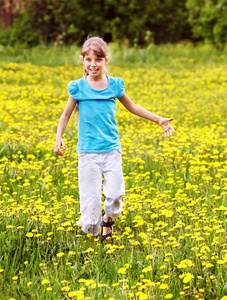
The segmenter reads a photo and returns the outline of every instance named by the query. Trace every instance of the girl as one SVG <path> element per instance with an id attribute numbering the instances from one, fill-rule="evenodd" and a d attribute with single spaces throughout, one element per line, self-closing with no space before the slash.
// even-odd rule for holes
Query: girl
<path id="1" fill-rule="evenodd" d="M 105 75 L 105 67 L 109 59 L 108 48 L 104 40 L 98 37 L 91 37 L 86 40 L 82 47 L 81 56 L 84 67 L 84 77 L 77 80 L 71 81 L 68 85 L 69 98 L 58 125 L 54 150 L 57 155 L 63 156 L 61 145 L 65 150 L 65 144 L 62 138 L 65 129 L 69 119 L 75 107 L 78 111 L 78 142 L 77 146 L 78 158 L 78 173 L 81 217 L 77 223 L 85 233 L 92 233 L 93 236 L 97 236 L 101 224 L 101 231 L 100 238 L 101 242 L 108 237 L 112 237 L 113 218 L 117 217 L 121 214 L 122 208 L 122 197 L 125 193 L 125 187 L 122 169 L 121 149 L 117 127 L 115 120 L 116 106 L 115 98 L 118 98 L 128 111 L 138 116 L 157 123 L 161 126 L 165 133 L 165 137 L 170 137 L 175 131 L 169 123 L 172 119 L 164 118 L 158 116 L 135 104 L 128 96 L 125 92 L 124 83 L 122 79 Z M 103 217 L 101 213 L 101 199 L 102 175 L 104 175 L 103 190 L 105 196 L 104 207 L 105 212 Z"/>

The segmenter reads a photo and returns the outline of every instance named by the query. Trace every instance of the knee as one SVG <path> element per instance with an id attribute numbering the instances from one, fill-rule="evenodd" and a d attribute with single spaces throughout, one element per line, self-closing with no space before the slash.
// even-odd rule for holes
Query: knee
<path id="1" fill-rule="evenodd" d="M 118 194 L 114 193 L 116 194 L 106 197 L 106 200 L 109 202 L 111 202 L 115 204 L 123 202 L 122 201 L 123 194 L 122 196 L 122 194 Z"/>

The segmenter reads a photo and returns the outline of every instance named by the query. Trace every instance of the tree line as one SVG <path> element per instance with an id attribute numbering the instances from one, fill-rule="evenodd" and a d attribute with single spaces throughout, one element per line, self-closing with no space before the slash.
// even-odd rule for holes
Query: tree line
<path id="1" fill-rule="evenodd" d="M 0 44 L 7 45 L 23 44 L 27 46 L 34 46 L 40 44 L 44 44 L 55 43 L 56 45 L 67 44 L 81 44 L 88 34 L 101 36 L 108 42 L 116 41 L 128 43 L 130 45 L 140 45 L 145 46 L 150 43 L 160 44 L 167 43 L 173 43 L 185 40 L 210 42 L 219 46 L 227 43 L 227 0 L 0 0 Z"/>

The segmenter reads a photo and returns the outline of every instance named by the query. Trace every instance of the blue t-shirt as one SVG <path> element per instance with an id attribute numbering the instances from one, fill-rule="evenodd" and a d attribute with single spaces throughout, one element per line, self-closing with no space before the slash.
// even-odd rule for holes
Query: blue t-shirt
<path id="1" fill-rule="evenodd" d="M 113 151 L 121 148 L 117 126 L 115 119 L 116 107 L 116 102 L 115 98 L 121 98 L 125 91 L 123 79 L 107 76 L 108 80 L 108 85 L 106 89 L 100 90 L 96 90 L 92 88 L 84 77 L 77 80 L 71 81 L 68 85 L 68 92 L 71 96 L 71 97 L 77 101 L 77 106 L 79 114 L 78 125 L 78 138 L 77 151 L 80 153 L 97 153 Z"/>

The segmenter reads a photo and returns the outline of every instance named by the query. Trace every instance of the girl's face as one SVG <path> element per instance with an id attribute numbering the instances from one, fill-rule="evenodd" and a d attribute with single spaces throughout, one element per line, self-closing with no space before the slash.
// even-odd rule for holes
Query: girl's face
<path id="1" fill-rule="evenodd" d="M 101 58 L 96 56 L 93 50 L 90 50 L 83 58 L 83 64 L 85 68 L 85 69 L 89 75 L 90 76 L 95 77 L 102 76 L 104 69 L 105 65 L 109 62 L 108 61 L 105 57 Z"/>

